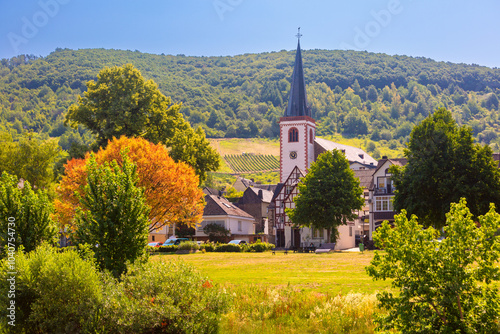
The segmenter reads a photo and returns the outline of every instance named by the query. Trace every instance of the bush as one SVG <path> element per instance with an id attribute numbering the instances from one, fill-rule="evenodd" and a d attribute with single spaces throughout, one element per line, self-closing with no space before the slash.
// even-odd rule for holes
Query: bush
<path id="1" fill-rule="evenodd" d="M 207 242 L 200 245 L 200 250 L 205 250 L 207 252 L 214 252 L 216 247 L 216 244 L 211 242 Z"/>
<path id="2" fill-rule="evenodd" d="M 151 246 L 147 246 L 147 252 L 154 254 L 163 253 L 173 253 L 177 251 L 178 247 L 178 245 L 170 245 L 166 246 L 162 246 L 158 247 Z"/>
<path id="3" fill-rule="evenodd" d="M 276 247 L 275 246 L 274 244 L 263 242 L 257 242 L 259 243 L 250 244 L 249 247 L 249 251 L 258 252 L 262 252 L 271 250 Z"/>
<path id="4" fill-rule="evenodd" d="M 196 241 L 186 241 L 181 243 L 180 243 L 178 247 L 178 250 L 199 250 L 200 247 Z"/>
<path id="5" fill-rule="evenodd" d="M 193 270 L 192 266 L 179 262 L 164 262 L 156 261 L 141 265 L 134 265 L 121 277 L 122 281 L 118 283 L 113 279 L 114 284 L 107 284 L 104 312 L 106 333 L 143 333 L 147 332 L 176 333 L 217 333 L 221 314 L 228 310 L 229 300 L 229 295 L 221 292 L 213 283 Z"/>
<path id="6" fill-rule="evenodd" d="M 16 252 L 16 291 L 15 300 L 16 304 L 15 327 L 8 325 L 7 310 L 4 306 L 0 312 L 3 333 L 13 328 L 15 333 L 74 333 L 93 332 L 97 328 L 98 316 L 102 308 L 103 297 L 99 273 L 96 269 L 91 255 L 83 260 L 75 250 L 58 252 L 56 248 L 47 245 L 43 245 L 27 255 L 23 251 Z M 0 301 L 2 305 L 8 305 L 7 293 L 9 288 L 7 269 L 8 262 L 2 260 L 0 276 Z"/>
<path id="7" fill-rule="evenodd" d="M 177 245 L 169 245 L 167 246 L 153 247 L 158 249 L 158 252 L 163 253 L 175 253 L 178 249 L 179 246 Z"/>
<path id="8" fill-rule="evenodd" d="M 216 252 L 241 252 L 242 250 L 240 246 L 235 244 L 220 244 L 216 246 L 215 251 Z"/>
<path id="9" fill-rule="evenodd" d="M 27 333 L 203 333 L 217 333 L 221 315 L 227 310 L 230 297 L 190 266 L 181 262 L 170 262 L 166 263 L 158 261 L 129 265 L 126 272 L 119 280 L 113 277 L 110 272 L 99 273 L 91 252 L 64 251 L 44 245 L 33 252 L 26 255 L 21 251 L 16 254 L 16 302 L 15 327 L 8 325 L 7 307 L 1 308 L 0 332 Z M 3 259 L 0 263 L 0 304 L 9 305 L 8 293 L 10 288 L 9 275 L 9 263 Z"/>

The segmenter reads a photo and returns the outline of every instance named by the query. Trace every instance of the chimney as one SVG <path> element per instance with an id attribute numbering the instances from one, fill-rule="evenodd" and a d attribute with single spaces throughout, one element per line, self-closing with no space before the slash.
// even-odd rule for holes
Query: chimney
<path id="1" fill-rule="evenodd" d="M 261 199 L 263 199 L 263 192 L 264 191 L 260 190 L 258 192 L 258 197 Z"/>
<path id="2" fill-rule="evenodd" d="M 386 156 L 382 156 L 382 159 L 388 159 L 388 157 Z"/>

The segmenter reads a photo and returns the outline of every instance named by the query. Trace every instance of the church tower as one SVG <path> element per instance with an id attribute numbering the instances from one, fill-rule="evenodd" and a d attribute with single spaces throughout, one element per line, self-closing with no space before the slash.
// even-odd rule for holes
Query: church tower
<path id="1" fill-rule="evenodd" d="M 314 143 L 316 127 L 315 121 L 311 116 L 310 108 L 308 108 L 300 45 L 300 27 L 297 36 L 298 42 L 288 104 L 284 116 L 279 120 L 280 130 L 280 182 L 284 183 L 292 171 L 296 166 L 305 173 L 314 159 Z"/>

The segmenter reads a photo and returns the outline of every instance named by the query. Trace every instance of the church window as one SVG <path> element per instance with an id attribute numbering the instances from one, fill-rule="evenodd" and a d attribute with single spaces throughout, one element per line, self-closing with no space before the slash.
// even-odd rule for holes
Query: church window
<path id="1" fill-rule="evenodd" d="M 291 128 L 289 131 L 289 142 L 298 142 L 299 140 L 299 133 L 297 129 L 298 128 Z"/>
<path id="2" fill-rule="evenodd" d="M 311 128 L 310 131 L 310 138 L 309 139 L 311 144 L 312 144 L 314 140 L 313 136 L 313 132 Z"/>

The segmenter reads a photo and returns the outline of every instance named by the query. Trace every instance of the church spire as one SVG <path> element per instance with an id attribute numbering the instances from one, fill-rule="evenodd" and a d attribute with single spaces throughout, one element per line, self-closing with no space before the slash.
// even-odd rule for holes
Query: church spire
<path id="1" fill-rule="evenodd" d="M 307 105 L 307 100 L 303 70 L 301 53 L 300 44 L 300 37 L 302 36 L 300 33 L 300 28 L 299 26 L 297 35 L 298 40 L 298 44 L 297 48 L 294 68 L 293 72 L 289 99 L 287 108 L 285 112 L 285 117 L 303 116 L 307 116 L 311 117 L 310 111 Z"/>

